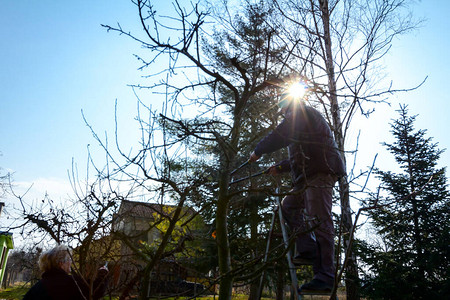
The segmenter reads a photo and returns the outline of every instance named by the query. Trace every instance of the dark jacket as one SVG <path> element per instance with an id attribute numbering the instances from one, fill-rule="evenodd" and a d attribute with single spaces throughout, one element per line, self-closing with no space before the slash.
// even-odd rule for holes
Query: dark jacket
<path id="1" fill-rule="evenodd" d="M 285 119 L 268 135 L 258 143 L 254 151 L 257 156 L 267 153 L 270 153 L 288 146 L 289 159 L 280 163 L 282 171 L 290 171 L 294 185 L 299 183 L 306 178 L 318 174 L 332 174 L 339 177 L 344 175 L 345 170 L 343 161 L 341 157 L 332 133 L 328 124 L 319 111 L 311 107 L 303 104 L 289 110 L 286 114 Z"/>
<path id="2" fill-rule="evenodd" d="M 53 269 L 43 273 L 41 280 L 31 287 L 22 300 L 74 300 L 89 299 L 89 287 L 81 277 L 75 275 L 73 276 L 68 274 L 61 269 Z M 98 276 L 93 285 L 94 291 L 94 295 L 93 299 L 100 299 L 104 294 L 106 286 L 104 276 Z"/>

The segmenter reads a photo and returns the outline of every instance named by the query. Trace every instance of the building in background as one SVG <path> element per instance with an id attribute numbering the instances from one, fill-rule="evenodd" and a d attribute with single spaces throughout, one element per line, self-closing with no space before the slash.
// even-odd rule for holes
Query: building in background
<path id="1" fill-rule="evenodd" d="M 133 252 L 137 249 L 142 249 L 143 243 L 148 247 L 157 246 L 162 238 L 165 227 L 168 223 L 167 218 L 171 218 L 176 208 L 174 205 L 141 202 L 122 200 L 120 207 L 113 220 L 113 231 L 122 237 L 120 245 L 120 255 L 121 259 L 120 268 L 120 278 L 116 278 L 114 281 L 119 283 L 133 277 L 136 272 L 144 267 L 146 263 L 138 256 Z M 191 296 L 203 290 L 204 286 L 198 281 L 205 281 L 204 275 L 197 271 L 186 266 L 186 261 L 178 260 L 175 251 L 173 255 L 165 257 L 157 262 L 151 273 L 150 290 L 150 294 L 155 295 L 174 295 L 181 294 L 185 296 Z M 196 212 L 191 208 L 185 208 L 182 214 L 185 218 L 179 221 L 181 227 L 186 220 L 196 215 Z M 200 228 L 204 229 L 203 222 L 200 222 Z M 137 248 L 134 250 L 130 249 L 130 245 Z M 124 242 L 126 236 L 127 242 Z"/>

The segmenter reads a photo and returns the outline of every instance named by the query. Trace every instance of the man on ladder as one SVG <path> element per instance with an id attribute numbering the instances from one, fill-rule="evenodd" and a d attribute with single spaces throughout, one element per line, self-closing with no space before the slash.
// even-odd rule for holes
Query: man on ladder
<path id="1" fill-rule="evenodd" d="M 297 233 L 296 244 L 297 254 L 293 260 L 303 264 L 312 263 L 314 275 L 312 281 L 301 286 L 299 290 L 299 294 L 312 293 L 329 293 L 333 289 L 335 272 L 334 255 L 334 229 L 331 210 L 333 188 L 339 177 L 343 175 L 345 169 L 339 152 L 328 124 L 319 111 L 305 104 L 303 96 L 297 96 L 292 93 L 285 93 L 278 104 L 285 118 L 274 130 L 259 142 L 250 156 L 249 162 L 257 161 L 263 154 L 274 152 L 287 146 L 289 158 L 269 168 L 267 173 L 274 175 L 290 171 L 292 183 L 292 190 L 283 200 L 281 206 L 283 216 L 291 231 Z M 307 230 L 304 214 L 305 210 L 309 218 L 314 218 L 314 234 Z"/>

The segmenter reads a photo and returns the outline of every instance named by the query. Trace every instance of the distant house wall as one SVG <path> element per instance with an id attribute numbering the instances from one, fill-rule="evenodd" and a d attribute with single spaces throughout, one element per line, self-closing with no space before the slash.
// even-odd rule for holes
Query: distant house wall
<path id="1" fill-rule="evenodd" d="M 142 203 L 138 202 L 127 201 L 123 200 L 118 212 L 115 217 L 114 226 L 115 230 L 119 231 L 137 241 L 141 240 L 150 244 L 155 240 L 153 239 L 160 237 L 160 234 L 156 228 L 151 228 L 150 223 L 154 221 L 154 214 L 158 212 L 155 204 Z"/>
<path id="2" fill-rule="evenodd" d="M 142 241 L 151 244 L 162 237 L 160 230 L 152 225 L 157 217 L 162 214 L 167 213 L 166 211 L 177 207 L 170 205 L 165 205 L 153 203 L 146 203 L 123 200 L 118 211 L 114 217 L 113 226 L 114 231 L 122 233 L 127 236 L 130 241 L 137 245 Z M 186 273 L 183 268 L 179 267 L 175 261 L 170 259 L 165 259 L 164 261 L 160 261 L 152 272 L 157 274 L 166 280 L 177 278 L 186 278 Z M 142 260 L 135 256 L 130 248 L 124 243 L 122 243 L 121 251 L 121 255 L 124 259 L 125 263 L 121 263 L 121 270 L 122 276 L 129 277 L 128 273 L 135 273 L 137 269 L 145 264 Z"/>
<path id="3" fill-rule="evenodd" d="M 5 273 L 7 260 L 9 254 L 9 250 L 13 248 L 13 244 L 12 233 L 5 232 L 1 232 L 3 233 L 0 233 L 0 285 L 3 281 L 3 278 Z"/>
<path id="4" fill-rule="evenodd" d="M 139 245 L 141 241 L 149 244 L 153 243 L 155 239 L 161 237 L 159 230 L 151 226 L 151 223 L 154 222 L 154 217 L 161 209 L 161 205 L 123 200 L 118 210 L 113 219 L 113 231 L 123 234 L 127 237 L 128 241 L 137 246 Z M 120 254 L 122 258 L 120 265 L 120 271 L 116 279 L 116 282 L 122 282 L 132 277 L 145 263 L 135 255 L 131 248 L 128 247 L 126 243 L 120 242 Z"/>

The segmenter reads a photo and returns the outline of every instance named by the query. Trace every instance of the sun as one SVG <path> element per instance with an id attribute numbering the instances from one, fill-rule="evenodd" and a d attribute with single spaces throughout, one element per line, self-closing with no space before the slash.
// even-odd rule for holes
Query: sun
<path id="1" fill-rule="evenodd" d="M 293 99 L 299 99 L 303 98 L 306 93 L 307 89 L 307 86 L 302 82 L 297 81 L 289 85 L 287 91 L 289 96 Z"/>

